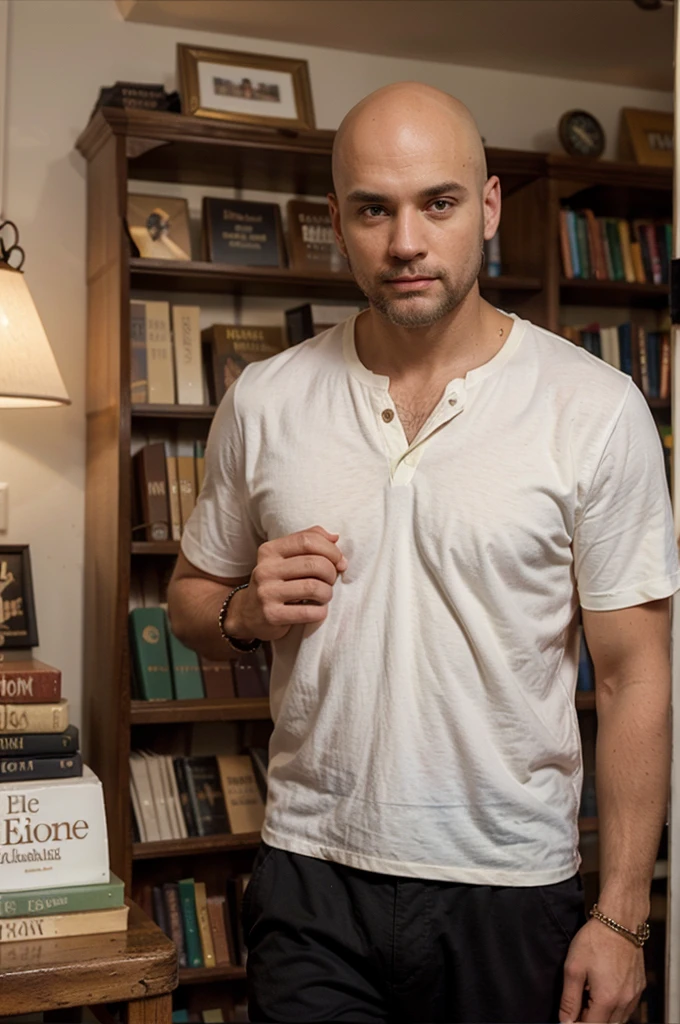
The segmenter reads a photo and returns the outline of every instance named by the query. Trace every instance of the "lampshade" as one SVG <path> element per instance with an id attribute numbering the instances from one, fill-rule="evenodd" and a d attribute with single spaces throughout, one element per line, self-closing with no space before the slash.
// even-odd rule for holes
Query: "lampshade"
<path id="1" fill-rule="evenodd" d="M 22 272 L 0 263 L 0 408 L 49 406 L 71 403 L 44 329 Z"/>

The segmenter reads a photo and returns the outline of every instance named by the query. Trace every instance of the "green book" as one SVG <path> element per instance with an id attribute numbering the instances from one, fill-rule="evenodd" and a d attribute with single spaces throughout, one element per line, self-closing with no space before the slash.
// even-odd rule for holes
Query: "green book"
<path id="1" fill-rule="evenodd" d="M 168 651 L 175 698 L 180 700 L 185 699 L 197 699 L 204 698 L 205 694 L 199 661 L 196 653 L 187 647 L 172 633 L 169 621 L 166 621 L 166 628 L 168 643 Z"/>
<path id="2" fill-rule="evenodd" d="M 625 281 L 625 274 L 618 226 L 618 222 L 614 219 L 607 218 L 605 222 L 606 226 L 606 231 L 609 247 L 614 275 L 614 281 Z"/>
<path id="3" fill-rule="evenodd" d="M 48 887 L 32 890 L 24 890 L 8 893 L 0 893 L 0 919 L 17 917 L 40 916 L 118 908 L 124 906 L 124 883 L 112 872 L 108 883 L 97 883 L 88 885 L 53 888 Z"/>
<path id="4" fill-rule="evenodd" d="M 590 278 L 592 275 L 589 250 L 587 222 L 584 214 L 576 213 L 576 235 L 581 273 L 581 278 Z"/>
<path id="5" fill-rule="evenodd" d="M 165 612 L 161 607 L 135 608 L 130 613 L 130 635 L 132 654 L 134 660 L 135 676 L 141 698 L 145 700 L 173 699 L 171 672 L 168 657 Z"/>
<path id="6" fill-rule="evenodd" d="M 178 885 L 182 914 L 186 953 L 188 966 L 196 968 L 204 967 L 196 912 L 194 878 L 180 880 Z"/>

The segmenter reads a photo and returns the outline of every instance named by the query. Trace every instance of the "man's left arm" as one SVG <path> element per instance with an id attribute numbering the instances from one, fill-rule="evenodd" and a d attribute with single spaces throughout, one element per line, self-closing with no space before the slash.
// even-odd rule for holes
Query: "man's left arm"
<path id="1" fill-rule="evenodd" d="M 671 691 L 669 599 L 608 611 L 582 611 L 584 630 L 595 668 L 597 721 L 596 774 L 600 848 L 600 892 L 598 903 L 600 911 L 633 932 L 648 916 L 652 874 L 667 810 L 670 757 L 670 697 Z M 573 940 L 566 963 L 560 1020 L 592 1022 L 626 1021 L 636 1006 L 645 984 L 643 950 L 596 919 L 590 919 Z M 579 1016 L 584 987 L 588 988 L 588 1008 Z"/>

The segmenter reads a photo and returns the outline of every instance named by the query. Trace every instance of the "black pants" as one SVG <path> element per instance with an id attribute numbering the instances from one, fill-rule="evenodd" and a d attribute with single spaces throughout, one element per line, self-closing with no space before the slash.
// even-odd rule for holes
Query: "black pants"
<path id="1" fill-rule="evenodd" d="M 262 844 L 244 900 L 243 917 L 248 953 L 247 963 L 250 1019 L 257 1022 L 368 1021 L 457 1022 L 515 1022 L 548 1024 L 558 1020 L 563 966 L 571 939 L 585 920 L 580 876 L 553 885 L 530 887 L 499 887 L 416 880 L 356 870 L 330 862 L 277 850 Z"/>

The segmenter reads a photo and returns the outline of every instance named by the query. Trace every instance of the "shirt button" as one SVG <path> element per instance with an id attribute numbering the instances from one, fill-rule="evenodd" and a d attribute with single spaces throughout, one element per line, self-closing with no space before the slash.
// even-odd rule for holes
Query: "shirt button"
<path id="1" fill-rule="evenodd" d="M 456 396 L 454 396 L 448 399 L 448 401 L 450 406 L 454 406 L 456 405 L 458 400 Z"/>
<path id="2" fill-rule="evenodd" d="M 384 422 L 388 423 L 392 421 L 394 417 L 394 410 L 387 408 L 382 411 L 382 418 Z"/>

